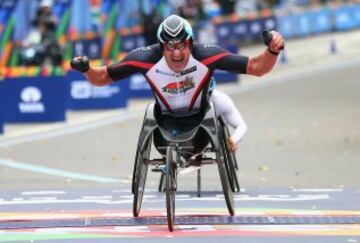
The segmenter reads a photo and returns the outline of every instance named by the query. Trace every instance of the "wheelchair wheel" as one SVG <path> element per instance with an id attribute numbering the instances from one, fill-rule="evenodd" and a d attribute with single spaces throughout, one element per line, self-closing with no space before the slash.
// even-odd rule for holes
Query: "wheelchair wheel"
<path id="1" fill-rule="evenodd" d="M 170 145 L 167 149 L 166 158 L 166 164 L 167 170 L 165 182 L 166 184 L 166 205 L 167 213 L 168 229 L 172 232 L 174 228 L 175 210 L 175 204 L 176 180 L 176 161 L 173 160 L 176 158 L 176 152 L 174 147 Z"/>
<path id="2" fill-rule="evenodd" d="M 145 186 L 147 176 L 148 166 L 148 160 L 150 159 L 151 145 L 151 136 L 146 143 L 144 151 L 140 151 L 140 149 L 137 151 L 134 172 L 135 176 L 133 178 L 133 189 L 134 193 L 133 208 L 133 214 L 136 218 L 139 214 L 142 202 Z"/>
<path id="3" fill-rule="evenodd" d="M 230 137 L 230 133 L 228 128 L 226 124 L 222 123 L 221 125 L 223 133 L 222 140 L 223 141 L 222 145 L 224 152 L 225 162 L 225 166 L 228 174 L 229 180 L 230 185 L 233 192 L 239 192 L 240 188 L 237 175 L 236 173 L 237 167 L 237 163 L 235 155 L 231 150 L 228 145 L 228 138 Z"/>
<path id="4" fill-rule="evenodd" d="M 219 150 L 217 152 L 217 159 L 219 174 L 222 186 L 225 199 L 228 210 L 230 215 L 233 216 L 235 212 L 234 209 L 234 202 L 233 193 L 229 182 L 229 178 L 226 167 L 225 160 L 225 151 L 224 146 L 220 146 Z M 220 131 L 220 136 L 222 135 Z"/>

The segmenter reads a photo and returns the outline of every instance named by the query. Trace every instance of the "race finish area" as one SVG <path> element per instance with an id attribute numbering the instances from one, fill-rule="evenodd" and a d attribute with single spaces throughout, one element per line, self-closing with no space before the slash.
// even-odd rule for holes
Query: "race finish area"
<path id="1" fill-rule="evenodd" d="M 249 132 L 239 146 L 238 153 L 240 192 L 234 193 L 235 215 L 231 218 L 226 209 L 218 172 L 212 165 L 205 165 L 202 169 L 202 197 L 196 196 L 196 177 L 194 173 L 179 176 L 179 187 L 176 193 L 175 230 L 169 233 L 166 223 L 165 193 L 156 191 L 160 175 L 149 171 L 141 210 L 138 219 L 132 216 L 131 176 L 138 133 L 141 126 L 143 112 L 124 120 L 90 125 L 83 124 L 80 129 L 72 128 L 0 140 L 0 213 L 0 242 L 39 242 L 43 243 L 62 242 L 128 242 L 133 239 L 137 242 L 183 242 L 189 240 L 200 242 L 287 242 L 360 242 L 360 178 L 357 174 L 360 169 L 359 141 L 360 121 L 359 70 L 357 66 L 337 68 L 333 67 L 313 75 L 292 77 L 291 82 L 282 80 L 273 85 L 260 86 L 236 93 L 233 88 L 232 98 L 243 115 L 249 127 Z"/>
<path id="2" fill-rule="evenodd" d="M 0 213 L 0 242 L 34 240 L 42 240 L 47 241 L 73 239 L 101 240 L 120 237 L 128 239 L 134 237 L 138 239 L 168 237 L 194 237 L 199 238 L 211 236 L 217 237 L 254 236 L 260 237 L 269 236 L 278 237 L 301 236 L 333 236 L 360 237 L 360 206 L 349 203 L 350 199 L 359 201 L 360 195 L 359 190 L 345 189 L 277 189 L 268 190 L 250 189 L 239 193 L 235 193 L 236 212 L 234 217 L 227 215 L 222 196 L 219 192 L 204 192 L 201 198 L 197 197 L 195 192 L 179 192 L 177 203 L 174 232 L 168 232 L 167 226 L 166 215 L 164 194 L 150 190 L 145 196 L 144 207 L 138 218 L 134 218 L 128 209 L 131 204 L 132 194 L 126 191 L 111 190 L 106 192 L 102 191 L 45 191 L 23 192 L 16 194 L 8 195 L 0 200 L 0 204 L 7 212 Z M 331 208 L 331 204 L 342 205 L 350 210 L 323 209 Z M 274 206 L 265 209 L 266 204 Z M 73 210 L 80 207 L 82 210 Z M 257 194 L 262 192 L 267 194 Z"/>

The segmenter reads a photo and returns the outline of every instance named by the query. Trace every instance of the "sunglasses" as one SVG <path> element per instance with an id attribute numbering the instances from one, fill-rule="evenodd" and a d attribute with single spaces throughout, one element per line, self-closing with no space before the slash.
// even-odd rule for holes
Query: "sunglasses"
<path id="1" fill-rule="evenodd" d="M 172 51 L 176 49 L 181 51 L 182 50 L 183 50 L 189 46 L 190 42 L 189 40 L 185 40 L 185 41 L 176 42 L 172 41 L 165 43 L 164 46 L 166 49 Z"/>

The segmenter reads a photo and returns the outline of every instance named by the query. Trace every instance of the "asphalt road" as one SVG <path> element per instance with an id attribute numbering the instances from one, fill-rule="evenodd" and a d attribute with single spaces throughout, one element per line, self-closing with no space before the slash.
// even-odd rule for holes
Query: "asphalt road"
<path id="1" fill-rule="evenodd" d="M 240 146 L 237 155 L 240 168 L 238 174 L 243 191 L 236 196 L 237 215 L 250 211 L 254 215 L 265 208 L 266 213 L 271 215 L 279 210 L 290 214 L 294 210 L 306 210 L 311 213 L 317 210 L 329 210 L 333 213 L 359 215 L 360 172 L 360 87 L 358 67 L 349 67 L 338 70 L 329 69 L 325 72 L 306 76 L 300 75 L 291 81 L 271 84 L 246 91 L 232 94 L 233 99 L 248 124 L 249 131 Z M 35 216 L 42 212 L 49 217 L 54 212 L 103 212 L 118 210 L 122 212 L 131 213 L 130 181 L 138 133 L 142 122 L 142 115 L 120 122 L 82 131 L 78 129 L 60 132 L 58 136 L 26 142 L 20 142 L 7 146 L 0 146 L 0 211 L 4 213 L 0 220 L 5 220 L 13 214 L 23 219 L 25 213 Z M 327 228 L 286 226 L 256 229 L 249 226 L 225 225 L 212 226 L 218 234 L 211 235 L 225 238 L 229 242 L 239 242 L 239 237 L 246 242 L 325 242 L 360 242 L 360 230 L 359 223 L 338 228 Z M 195 172 L 179 177 L 179 191 L 183 193 L 185 198 L 194 198 L 187 203 L 179 201 L 179 210 L 194 212 L 224 212 L 225 204 L 221 199 L 220 183 L 216 166 L 207 166 L 202 169 L 204 191 L 208 192 L 204 198 L 209 200 L 196 199 L 194 192 L 196 187 Z M 182 241 L 181 237 L 196 237 L 198 241 L 209 242 L 213 240 L 206 232 L 214 229 L 194 228 L 194 232 L 187 234 L 169 234 L 163 226 L 152 226 L 150 231 L 158 234 L 146 234 L 148 228 L 137 229 L 143 242 L 151 241 L 164 242 L 170 237 L 173 242 Z M 163 195 L 155 191 L 158 181 L 158 174 L 150 173 L 147 183 L 149 200 L 144 202 L 144 213 L 153 210 L 160 214 L 164 206 Z M 60 241 L 75 242 L 118 242 L 116 235 L 127 241 L 136 234 L 114 234 L 107 240 L 103 228 L 94 233 L 104 236 L 95 238 L 83 236 L 85 230 L 72 234 L 68 232 Z M 34 240 L 55 241 L 49 235 L 57 230 L 53 228 L 42 237 L 18 238 L 19 242 Z M 0 234 L 0 241 L 17 241 L 10 230 Z"/>

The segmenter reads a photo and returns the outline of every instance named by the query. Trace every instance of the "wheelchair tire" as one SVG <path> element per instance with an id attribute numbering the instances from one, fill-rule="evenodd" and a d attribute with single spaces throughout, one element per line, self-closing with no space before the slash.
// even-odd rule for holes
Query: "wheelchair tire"
<path id="1" fill-rule="evenodd" d="M 217 152 L 217 161 L 219 173 L 220 178 L 227 207 L 230 215 L 233 216 L 235 212 L 234 207 L 234 203 L 233 192 L 230 185 L 228 172 L 227 171 L 225 161 L 225 151 L 224 146 L 220 146 L 219 150 Z"/>
<path id="2" fill-rule="evenodd" d="M 228 128 L 226 124 L 221 124 L 222 130 L 222 142 L 223 140 L 222 146 L 224 151 L 225 151 L 224 155 L 225 159 L 225 164 L 229 179 L 229 181 L 231 188 L 233 192 L 239 192 L 240 188 L 238 178 L 236 173 L 237 167 L 237 163 L 235 155 L 230 149 L 227 144 L 227 141 L 230 136 L 230 133 Z"/>
<path id="3" fill-rule="evenodd" d="M 170 145 L 167 149 L 166 158 L 166 168 L 167 166 L 166 173 L 166 181 L 165 179 L 166 187 L 166 202 L 167 216 L 168 228 L 171 233 L 174 230 L 175 210 L 175 204 L 176 180 L 176 161 L 174 161 L 174 158 L 176 158 L 176 152 L 174 147 Z"/>
<path id="4" fill-rule="evenodd" d="M 134 192 L 133 209 L 133 213 L 134 217 L 138 217 L 140 210 L 142 202 L 145 187 L 148 169 L 148 160 L 150 159 L 151 145 L 151 136 L 146 143 L 144 151 L 137 151 L 134 172 L 135 176 L 133 178 L 133 188 Z"/>

